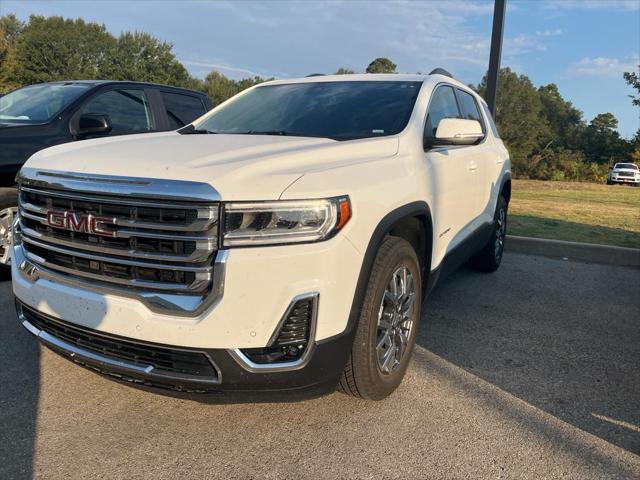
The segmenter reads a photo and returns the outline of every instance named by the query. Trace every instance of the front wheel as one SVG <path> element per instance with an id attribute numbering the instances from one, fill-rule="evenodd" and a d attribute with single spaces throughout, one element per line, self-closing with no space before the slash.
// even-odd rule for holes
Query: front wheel
<path id="1" fill-rule="evenodd" d="M 416 338 L 417 325 L 420 318 L 422 286 L 421 270 L 417 255 L 411 244 L 405 240 L 397 237 L 389 236 L 382 244 L 377 254 L 369 280 L 357 327 L 356 335 L 350 356 L 341 378 L 339 388 L 345 393 L 361 398 L 375 400 L 383 399 L 392 393 L 402 381 L 411 358 Z"/>

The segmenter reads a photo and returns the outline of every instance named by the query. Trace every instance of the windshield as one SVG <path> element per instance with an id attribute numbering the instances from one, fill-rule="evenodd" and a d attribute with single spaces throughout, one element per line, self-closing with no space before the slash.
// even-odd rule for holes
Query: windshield
<path id="1" fill-rule="evenodd" d="M 634 165 L 636 164 L 624 163 L 618 163 L 620 164 L 616 164 L 615 168 L 618 169 L 629 169 L 638 170 L 638 166 Z"/>
<path id="2" fill-rule="evenodd" d="M 0 120 L 22 123 L 42 123 L 49 120 L 91 87 L 90 84 L 70 83 L 68 84 L 44 84 L 28 86 L 14 91 L 0 98 Z"/>
<path id="3" fill-rule="evenodd" d="M 341 140 L 385 136 L 399 133 L 407 124 L 422 83 L 399 81 L 338 81 L 271 85 L 258 87 L 231 101 L 194 126 L 193 133 L 260 134 L 323 137 Z"/>

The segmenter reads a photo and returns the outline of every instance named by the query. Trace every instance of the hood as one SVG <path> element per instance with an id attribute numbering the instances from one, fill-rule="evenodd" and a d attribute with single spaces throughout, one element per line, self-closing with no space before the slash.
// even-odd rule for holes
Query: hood
<path id="1" fill-rule="evenodd" d="M 83 141 L 61 145 L 43 150 L 33 155 L 27 163 L 26 167 L 90 174 L 184 180 L 210 183 L 225 200 L 257 200 L 278 198 L 284 189 L 307 172 L 336 168 L 352 164 L 395 155 L 398 149 L 398 137 L 388 137 L 341 142 L 322 138 L 219 134 L 203 135 L 183 135 L 172 132 Z"/>

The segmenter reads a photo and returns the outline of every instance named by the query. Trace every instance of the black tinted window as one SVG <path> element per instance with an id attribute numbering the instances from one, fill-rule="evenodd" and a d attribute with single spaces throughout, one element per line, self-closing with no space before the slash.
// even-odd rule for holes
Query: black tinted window
<path id="1" fill-rule="evenodd" d="M 477 105 L 472 95 L 468 93 L 461 90 L 457 90 L 458 98 L 459 103 L 461 112 L 461 118 L 475 120 L 483 124 Z"/>
<path id="2" fill-rule="evenodd" d="M 160 92 L 166 109 L 167 116 L 169 120 L 170 128 L 175 129 L 182 127 L 188 124 L 205 113 L 205 109 L 201 100 L 195 97 L 187 95 L 165 92 Z"/>
<path id="3" fill-rule="evenodd" d="M 154 129 L 153 118 L 146 96 L 142 90 L 129 89 L 127 90 L 112 90 L 99 94 L 88 101 L 82 108 L 82 114 L 88 113 L 108 115 L 112 124 L 112 128 L 111 135 L 116 135 L 132 133 L 143 133 Z"/>
<path id="4" fill-rule="evenodd" d="M 258 134 L 262 133 L 333 138 L 339 140 L 393 135 L 403 130 L 409 119 L 422 83 L 398 81 L 337 81 L 288 84 L 257 87 L 224 105 L 215 113 L 196 125 L 197 129 L 226 133 L 243 133 Z"/>
<path id="5" fill-rule="evenodd" d="M 434 137 L 439 123 L 444 118 L 459 118 L 459 112 L 453 88 L 446 86 L 442 86 L 437 88 L 433 95 L 430 103 L 425 126 L 425 137 Z"/>

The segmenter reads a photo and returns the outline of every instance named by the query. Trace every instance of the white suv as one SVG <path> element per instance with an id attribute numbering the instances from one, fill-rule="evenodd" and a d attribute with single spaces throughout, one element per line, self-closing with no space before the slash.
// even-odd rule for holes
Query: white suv
<path id="1" fill-rule="evenodd" d="M 623 184 L 628 183 L 636 186 L 640 186 L 640 170 L 637 165 L 630 163 L 616 163 L 610 170 L 607 177 L 607 185 L 611 185 L 617 183 Z"/>
<path id="2" fill-rule="evenodd" d="M 483 271 L 496 271 L 502 259 L 511 186 L 509 157 L 483 99 L 442 70 L 430 75 L 361 75 L 327 76 L 269 82 L 243 92 L 180 131 L 100 139 L 48 148 L 32 156 L 18 176 L 20 208 L 14 236 L 13 284 L 20 322 L 47 346 L 92 369 L 138 384 L 189 392 L 278 390 L 324 393 L 337 388 L 363 398 L 382 399 L 400 384 L 412 356 L 423 300 L 438 280 L 467 260 Z"/>

